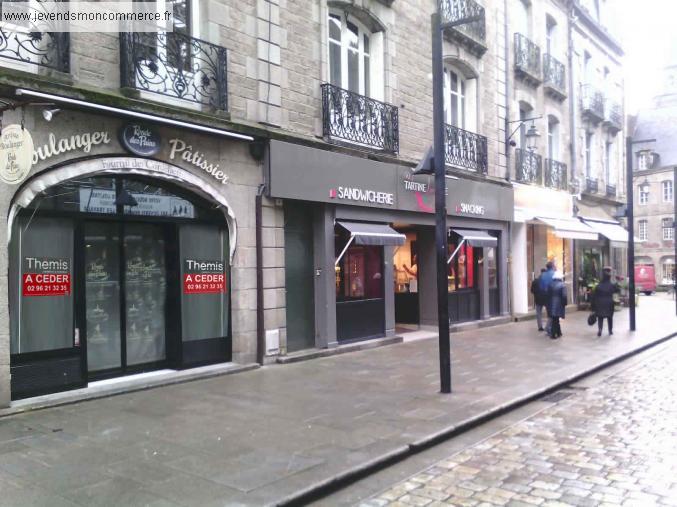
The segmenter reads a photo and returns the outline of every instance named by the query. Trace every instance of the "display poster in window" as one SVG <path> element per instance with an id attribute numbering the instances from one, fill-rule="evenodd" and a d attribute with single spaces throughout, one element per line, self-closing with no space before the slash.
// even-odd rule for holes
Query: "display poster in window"
<path id="1" fill-rule="evenodd" d="M 71 263 L 69 259 L 65 258 L 51 258 L 25 257 L 24 262 L 22 280 L 22 294 L 24 297 L 43 296 L 68 296 L 71 292 Z"/>
<path id="2" fill-rule="evenodd" d="M 184 259 L 183 290 L 184 294 L 216 294 L 226 292 L 226 286 L 225 263 L 220 260 L 206 260 Z"/>

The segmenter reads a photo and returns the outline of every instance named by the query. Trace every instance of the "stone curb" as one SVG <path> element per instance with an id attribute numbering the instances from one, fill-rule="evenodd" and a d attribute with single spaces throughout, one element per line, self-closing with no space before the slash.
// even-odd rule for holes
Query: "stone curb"
<path id="1" fill-rule="evenodd" d="M 393 464 L 500 416 L 510 411 L 537 400 L 543 396 L 581 379 L 661 344 L 677 336 L 675 332 L 600 363 L 590 368 L 527 394 L 504 403 L 458 423 L 450 426 L 405 445 L 397 447 L 391 451 L 348 469 L 324 480 L 318 481 L 269 505 L 274 506 L 290 506 L 303 505 L 320 498 L 340 488 L 370 475 Z"/>
<path id="2" fill-rule="evenodd" d="M 179 371 L 174 375 L 157 378 L 150 378 L 135 385 L 125 384 L 106 386 L 88 393 L 83 393 L 81 389 L 39 397 L 34 401 L 23 404 L 20 399 L 17 406 L 0 409 L 0 419 L 14 415 L 50 408 L 94 400 L 124 394 L 152 389 L 160 387 L 207 379 L 249 371 L 261 368 L 257 363 L 241 365 L 231 364 L 224 368 L 208 369 L 201 371 L 195 371 L 187 370 Z"/>
<path id="3" fill-rule="evenodd" d="M 326 349 L 312 349 L 277 357 L 275 362 L 279 364 L 288 364 L 308 360 L 359 351 L 367 350 L 390 345 L 404 342 L 403 336 L 395 336 L 393 337 L 382 338 L 349 344 L 341 345 L 337 347 Z"/>

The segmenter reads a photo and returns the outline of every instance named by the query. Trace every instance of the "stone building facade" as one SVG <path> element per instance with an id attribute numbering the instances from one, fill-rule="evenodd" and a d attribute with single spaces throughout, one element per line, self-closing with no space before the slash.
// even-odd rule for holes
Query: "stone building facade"
<path id="1" fill-rule="evenodd" d="M 354 340 L 396 335 L 398 326 L 424 326 L 436 323 L 434 292 L 433 178 L 411 173 L 432 143 L 431 15 L 437 3 L 433 0 L 188 0 L 176 2 L 173 34 L 46 33 L 31 40 L 33 52 L 16 42 L 0 50 L 0 97 L 4 124 L 18 137 L 30 132 L 36 154 L 24 173 L 0 189 L 2 215 L 9 225 L 0 237 L 10 247 L 0 253 L 0 406 L 18 397 L 83 386 L 102 377 L 228 361 L 261 364 L 310 349 L 334 347 Z M 573 138 L 580 134 L 571 119 L 574 90 L 561 72 L 571 67 L 571 9 L 579 9 L 578 2 L 445 0 L 442 4 L 449 19 L 469 16 L 465 23 L 443 33 L 445 148 L 447 174 L 449 312 L 453 322 L 507 318 L 529 306 L 524 297 L 529 269 L 548 257 L 547 223 L 534 221 L 551 202 L 559 203 L 558 219 L 574 220 L 571 198 Z M 67 269 L 71 286 L 39 300 L 26 291 L 27 250 L 43 250 L 29 256 L 62 260 Z M 518 60 L 518 32 L 547 51 L 548 75 L 530 76 L 529 61 Z M 31 237 L 31 221 L 46 229 L 56 219 L 68 239 L 59 252 Z M 38 319 L 38 311 L 65 315 L 58 332 L 22 326 L 23 318 Z M 516 150 L 550 161 L 538 175 L 518 170 Z M 156 245 L 134 250 L 130 234 L 137 226 L 156 232 L 136 235 Z M 533 152 L 527 153 L 526 131 L 532 124 L 544 133 Z M 105 236 L 115 252 L 93 256 Z M 226 283 L 195 285 L 193 275 Z M 568 265 L 567 247 L 559 240 L 558 255 Z M 528 268 L 527 239 L 529 225 L 533 249 Z M 154 248 L 164 251 L 157 259 L 143 259 Z M 154 318 L 136 322 L 141 307 Z M 34 37 L 18 28 L 14 41 Z M 508 279 L 521 280 L 508 292 Z M 93 288 L 96 281 L 115 291 Z M 59 188 L 72 197 L 60 200 Z"/>

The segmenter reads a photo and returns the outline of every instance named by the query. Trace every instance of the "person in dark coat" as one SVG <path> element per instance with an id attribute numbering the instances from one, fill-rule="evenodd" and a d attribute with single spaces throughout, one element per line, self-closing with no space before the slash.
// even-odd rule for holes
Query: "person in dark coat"
<path id="1" fill-rule="evenodd" d="M 546 264 L 546 271 L 542 273 L 539 278 L 539 286 L 542 293 L 544 297 L 546 308 L 546 314 L 547 312 L 547 297 L 549 285 L 551 284 L 553 276 L 556 270 L 555 262 L 549 260 Z M 552 321 L 548 314 L 547 322 L 545 328 L 546 333 L 549 335 L 551 334 Z"/>
<path id="2" fill-rule="evenodd" d="M 607 318 L 607 323 L 609 335 L 613 335 L 613 315 L 615 310 L 614 305 L 613 295 L 620 290 L 618 286 L 611 281 L 611 268 L 604 268 L 602 281 L 598 284 L 593 293 L 592 302 L 592 311 L 597 315 L 598 330 L 597 337 L 601 336 L 602 332 L 604 319 Z"/>
<path id="3" fill-rule="evenodd" d="M 544 330 L 542 318 L 542 313 L 547 304 L 547 296 L 546 292 L 541 290 L 540 285 L 540 277 L 546 272 L 546 268 L 541 268 L 541 275 L 532 281 L 530 290 L 533 295 L 534 299 L 535 308 L 538 331 L 542 331 Z"/>
<path id="4" fill-rule="evenodd" d="M 548 315 L 552 322 L 552 326 L 549 335 L 551 339 L 556 339 L 562 336 L 560 320 L 565 318 L 565 309 L 567 302 L 566 286 L 564 285 L 562 273 L 558 271 L 553 274 L 551 283 L 548 287 L 547 296 L 548 300 L 547 309 Z"/>

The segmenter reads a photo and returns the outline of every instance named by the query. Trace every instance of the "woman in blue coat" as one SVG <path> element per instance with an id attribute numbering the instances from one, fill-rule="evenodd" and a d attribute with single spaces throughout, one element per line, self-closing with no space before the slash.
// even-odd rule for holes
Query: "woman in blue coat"
<path id="1" fill-rule="evenodd" d="M 560 322 L 560 318 L 565 319 L 565 309 L 567 302 L 566 286 L 564 285 L 562 273 L 558 271 L 553 274 L 552 280 L 548 287 L 547 293 L 548 299 L 547 309 L 548 315 L 552 320 L 552 328 L 549 335 L 551 339 L 556 339 L 562 336 Z"/>

